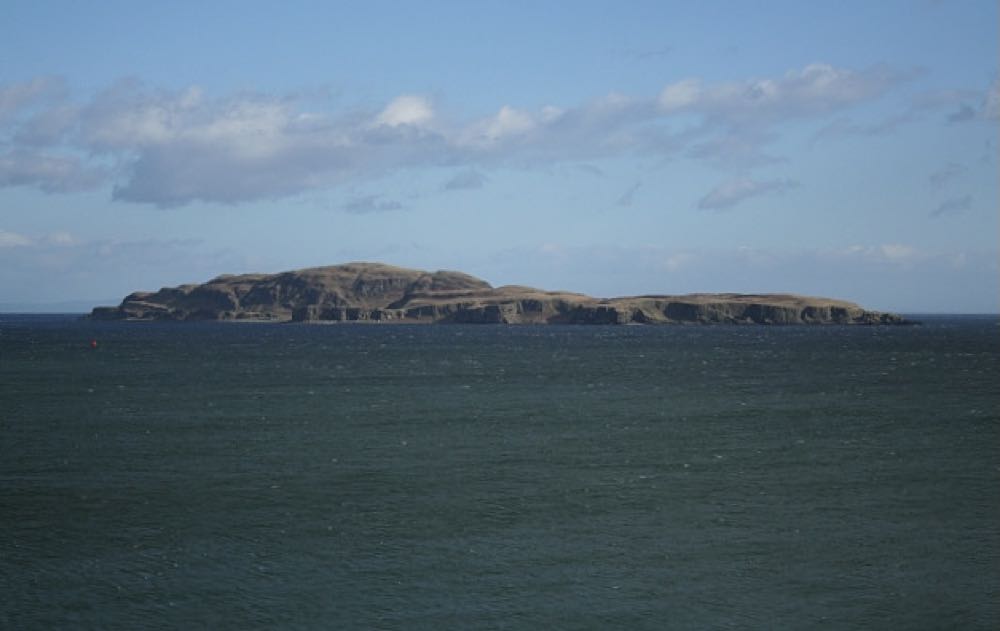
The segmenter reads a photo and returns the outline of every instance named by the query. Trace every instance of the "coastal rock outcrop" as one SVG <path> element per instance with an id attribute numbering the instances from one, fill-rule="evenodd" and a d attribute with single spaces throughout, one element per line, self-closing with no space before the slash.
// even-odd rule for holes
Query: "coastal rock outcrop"
<path id="1" fill-rule="evenodd" d="M 852 302 L 787 294 L 692 294 L 677 296 L 643 296 L 601 299 L 575 293 L 546 291 L 522 286 L 492 287 L 489 283 L 464 273 L 449 271 L 428 272 L 374 263 L 353 263 L 272 274 L 223 275 L 204 283 L 129 294 L 118 307 L 96 307 L 89 318 L 100 320 L 238 320 L 312 322 L 377 322 L 519 324 L 899 324 L 908 323 L 900 315 L 867 310 Z"/>

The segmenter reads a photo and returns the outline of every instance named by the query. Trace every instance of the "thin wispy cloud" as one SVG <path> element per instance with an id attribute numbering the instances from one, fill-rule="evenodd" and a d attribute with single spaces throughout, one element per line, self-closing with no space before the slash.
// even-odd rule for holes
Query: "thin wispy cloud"
<path id="1" fill-rule="evenodd" d="M 928 176 L 928 181 L 931 186 L 936 189 L 941 189 L 968 171 L 963 165 L 953 162 L 949 162 Z"/>
<path id="2" fill-rule="evenodd" d="M 1000 80 L 995 80 L 984 93 L 966 92 L 956 93 L 953 99 L 956 103 L 955 108 L 947 115 L 947 121 L 951 123 L 962 123 L 979 120 L 994 121 L 1000 119 Z"/>
<path id="3" fill-rule="evenodd" d="M 947 215 L 960 214 L 966 212 L 971 209 L 973 199 L 971 195 L 963 195 L 965 196 L 945 200 L 935 207 L 930 213 L 930 217 L 941 217 Z"/>
<path id="4" fill-rule="evenodd" d="M 925 119 L 930 116 L 941 117 L 948 123 L 955 124 L 989 121 L 1000 119 L 1000 88 L 995 80 L 986 90 L 957 89 L 924 91 L 910 97 L 907 107 L 872 121 L 858 121 L 846 116 L 839 116 L 815 132 L 809 142 L 810 146 L 831 139 L 855 136 L 867 137 L 880 136 L 895 133 L 906 124 Z"/>
<path id="5" fill-rule="evenodd" d="M 616 201 L 616 205 L 623 207 L 631 207 L 636 193 L 643 183 L 637 182 L 632 186 Z"/>
<path id="6" fill-rule="evenodd" d="M 573 168 L 578 171 L 594 177 L 605 177 L 606 173 L 598 167 L 592 164 L 582 163 L 584 164 L 579 164 L 573 165 Z"/>
<path id="7" fill-rule="evenodd" d="M 970 104 L 963 104 L 955 111 L 948 115 L 948 121 L 952 123 L 958 123 L 973 120 L 977 117 L 977 111 Z"/>
<path id="8" fill-rule="evenodd" d="M 398 201 L 384 199 L 377 195 L 368 195 L 349 200 L 341 206 L 342 210 L 354 214 L 363 214 L 394 211 L 403 209 L 403 205 Z"/>
<path id="9" fill-rule="evenodd" d="M 674 51 L 674 47 L 669 45 L 663 45 L 661 46 L 652 46 L 648 48 L 624 48 L 613 51 L 619 55 L 638 61 L 649 61 L 658 60 L 670 56 Z"/>
<path id="10" fill-rule="evenodd" d="M 750 198 L 773 194 L 779 194 L 798 186 L 797 182 L 788 179 L 759 181 L 748 178 L 737 178 L 721 183 L 700 199 L 697 205 L 699 209 L 710 210 L 726 210 Z"/>
<path id="11" fill-rule="evenodd" d="M 508 268 L 504 282 L 519 283 L 525 278 L 537 278 L 541 270 L 581 270 L 584 280 L 573 289 L 598 296 L 610 296 L 626 294 L 678 294 L 709 291 L 774 292 L 785 291 L 804 294 L 834 296 L 871 306 L 883 304 L 888 300 L 910 300 L 910 309 L 923 303 L 929 282 L 948 287 L 955 297 L 969 292 L 962 280 L 970 273 L 989 281 L 996 278 L 996 252 L 962 248 L 922 248 L 909 243 L 872 241 L 841 247 L 806 247 L 800 248 L 749 246 L 734 248 L 702 246 L 673 247 L 669 246 L 572 245 L 553 243 L 534 248 L 523 248 L 499 253 L 490 262 L 492 268 Z M 983 292 L 977 308 L 995 311 L 995 293 Z M 858 282 L 858 278 L 876 278 L 880 282 L 867 285 Z"/>
<path id="12" fill-rule="evenodd" d="M 458 190 L 479 189 L 483 187 L 488 178 L 483 174 L 474 170 L 466 170 L 456 174 L 444 184 L 444 189 L 449 191 Z"/>
<path id="13" fill-rule="evenodd" d="M 968 171 L 966 167 L 956 162 L 949 162 L 936 171 L 927 176 L 927 181 L 934 189 L 942 189 L 949 185 Z"/>
<path id="14" fill-rule="evenodd" d="M 857 136 L 866 137 L 880 136 L 893 133 L 903 125 L 912 121 L 916 118 L 917 112 L 913 107 L 905 111 L 892 114 L 874 122 L 860 123 L 847 118 L 837 118 L 815 132 L 809 141 L 810 147 L 829 139 Z"/>
<path id="15" fill-rule="evenodd" d="M 221 270 L 246 269 L 246 258 L 224 248 L 212 247 L 200 239 L 182 238 L 153 238 L 123 239 L 109 236 L 86 239 L 64 230 L 48 233 L 18 233 L 0 230 L 0 284 L 6 292 L 2 297 L 5 302 L 35 302 L 46 303 L 85 300 L 88 308 L 96 305 L 91 298 L 119 298 L 136 289 L 156 289 L 163 286 L 211 278 Z M 44 273 L 48 281 L 39 283 L 32 274 Z"/>

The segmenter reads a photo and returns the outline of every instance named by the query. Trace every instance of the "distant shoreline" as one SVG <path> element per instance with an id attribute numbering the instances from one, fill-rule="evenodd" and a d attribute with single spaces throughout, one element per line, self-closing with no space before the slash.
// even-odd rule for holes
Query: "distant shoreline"
<path id="1" fill-rule="evenodd" d="M 750 294 L 728 293 L 630 296 L 604 299 L 567 291 L 554 291 L 514 285 L 495 287 L 483 280 L 462 272 L 442 270 L 431 272 L 371 262 L 355 262 L 272 274 L 221 275 L 205 283 L 163 288 L 155 292 L 135 292 L 125 297 L 117 307 L 94 307 L 89 317 L 96 320 L 171 320 L 176 321 L 239 320 L 289 322 L 404 322 L 426 324 L 548 324 L 613 325 L 638 324 L 661 325 L 692 324 L 792 325 L 797 324 L 902 325 L 913 324 L 898 314 L 869 310 L 845 300 L 784 293 Z"/>
<path id="2" fill-rule="evenodd" d="M 1000 319 L 1000 313 L 974 313 L 912 312 L 896 312 L 905 319 L 920 321 L 930 319 Z M 63 317 L 90 320 L 90 311 L 38 311 L 0 310 L 0 317 L 26 317 L 30 316 L 45 317 Z M 289 321 L 278 321 L 270 319 L 242 319 L 217 320 L 221 323 L 276 324 L 380 324 L 380 322 L 360 321 L 347 321 L 343 322 L 331 321 L 309 322 L 302 323 Z M 147 322 L 150 320 L 140 319 L 122 319 L 118 322 Z M 406 322 L 395 322 L 395 324 L 406 324 Z M 389 322 L 381 322 L 382 325 Z"/>

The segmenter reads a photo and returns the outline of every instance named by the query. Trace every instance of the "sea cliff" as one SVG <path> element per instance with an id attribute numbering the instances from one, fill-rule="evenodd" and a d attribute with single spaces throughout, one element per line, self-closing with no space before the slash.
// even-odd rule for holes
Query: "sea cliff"
<path id="1" fill-rule="evenodd" d="M 788 294 L 719 294 L 655 295 L 602 299 L 576 293 L 547 291 L 523 286 L 492 287 L 489 283 L 464 273 L 449 271 L 428 272 L 375 263 L 353 263 L 270 274 L 222 275 L 205 283 L 131 293 L 116 307 L 95 307 L 89 318 L 101 320 L 239 320 L 313 322 L 364 322 L 550 324 L 902 324 L 909 323 L 897 314 L 867 310 L 852 302 Z"/>

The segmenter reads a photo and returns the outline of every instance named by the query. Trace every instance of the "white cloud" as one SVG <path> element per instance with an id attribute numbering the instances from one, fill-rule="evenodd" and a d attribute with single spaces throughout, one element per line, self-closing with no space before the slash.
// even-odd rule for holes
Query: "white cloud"
<path id="1" fill-rule="evenodd" d="M 215 100 L 205 99 L 197 88 L 170 94 L 149 94 L 138 85 L 124 84 L 99 97 L 83 112 L 84 145 L 125 162 L 113 194 L 115 199 L 169 206 L 184 204 L 198 199 L 215 202 L 230 203 L 288 196 L 342 179 L 363 151 L 350 152 L 353 140 L 326 117 L 299 111 L 293 101 L 256 94 Z"/>
<path id="2" fill-rule="evenodd" d="M 878 248 L 883 258 L 890 262 L 897 262 L 897 263 L 909 261 L 918 255 L 918 251 L 914 247 L 902 244 L 883 244 Z"/>
<path id="3" fill-rule="evenodd" d="M 71 246 L 77 244 L 78 240 L 70 233 L 65 231 L 60 231 L 58 232 L 52 233 L 46 236 L 45 240 L 49 243 L 58 246 Z"/>
<path id="4" fill-rule="evenodd" d="M 80 112 L 81 142 L 98 151 L 131 150 L 177 140 L 184 132 L 196 133 L 205 122 L 198 119 L 196 105 L 189 96 L 190 90 L 179 93 L 157 92 L 148 92 L 141 83 L 134 80 L 121 81 L 101 92 L 85 107 Z"/>
<path id="5" fill-rule="evenodd" d="M 700 80 L 696 79 L 686 79 L 669 85 L 662 90 L 659 97 L 659 105 L 665 111 L 670 112 L 693 106 L 697 104 L 702 95 L 702 89 Z"/>
<path id="6" fill-rule="evenodd" d="M 280 152 L 289 136 L 301 131 L 303 119 L 291 102 L 260 95 L 242 95 L 236 98 L 206 101 L 198 88 L 194 87 L 175 93 L 146 93 L 139 84 L 124 82 L 100 95 L 82 112 L 83 142 L 92 149 L 110 152 L 155 150 L 171 145 L 212 146 L 237 158 L 249 160 L 274 156 Z"/>
<path id="7" fill-rule="evenodd" d="M 508 106 L 503 106 L 496 116 L 488 122 L 487 127 L 486 136 L 492 140 L 498 139 L 506 136 L 520 134 L 527 132 L 535 127 L 536 123 L 528 113 L 520 111 Z"/>
<path id="8" fill-rule="evenodd" d="M 376 125 L 382 125 L 390 127 L 396 127 L 402 125 L 419 126 L 424 125 L 433 119 L 434 113 L 431 104 L 423 97 L 411 95 L 403 95 L 390 102 L 376 118 Z"/>
<path id="9" fill-rule="evenodd" d="M 536 128 L 538 124 L 530 113 L 505 105 L 493 116 L 471 124 L 459 131 L 456 139 L 459 145 L 477 148 L 488 148 L 494 146 L 500 141 L 525 134 Z M 549 110 L 548 116 L 550 120 L 558 115 Z"/>
<path id="10" fill-rule="evenodd" d="M 560 118 L 567 110 L 551 105 L 547 105 L 542 108 L 541 113 L 541 120 L 546 123 L 552 123 Z"/>
<path id="11" fill-rule="evenodd" d="M 719 210 L 730 208 L 749 198 L 769 194 L 778 194 L 795 187 L 797 183 L 791 180 L 779 180 L 759 181 L 748 178 L 737 178 L 722 183 L 713 189 L 699 200 L 698 209 Z"/>
<path id="12" fill-rule="evenodd" d="M 764 148 L 779 139 L 778 127 L 785 119 L 827 115 L 881 95 L 898 81 L 900 76 L 883 69 L 856 71 L 817 64 L 778 77 L 713 84 L 693 78 L 666 86 L 658 97 L 637 97 L 613 93 L 576 106 L 526 109 L 504 104 L 493 116 L 468 121 L 441 118 L 427 98 L 404 93 L 379 110 L 325 111 L 292 97 L 245 93 L 212 97 L 195 87 L 174 91 L 152 89 L 137 81 L 122 81 L 80 103 L 59 94 L 59 83 L 46 80 L 0 87 L 0 139 L 10 138 L 0 160 L 0 186 L 32 186 L 49 192 L 65 192 L 112 184 L 113 199 L 164 206 L 183 205 L 197 200 L 228 204 L 285 197 L 380 176 L 393 170 L 429 166 L 519 166 L 587 161 L 634 153 L 751 165 L 778 160 Z M 754 192 L 781 188 L 765 181 Z"/>
<path id="13" fill-rule="evenodd" d="M 995 79 L 988 90 L 985 98 L 984 105 L 982 109 L 983 117 L 990 120 L 996 120 L 1000 119 L 1000 79 Z"/>
<path id="14" fill-rule="evenodd" d="M 34 244 L 34 241 L 28 237 L 17 233 L 0 230 L 0 248 L 26 247 Z"/>
<path id="15" fill-rule="evenodd" d="M 799 70 L 790 70 L 783 77 L 757 79 L 704 86 L 698 79 L 688 79 L 666 86 L 660 95 L 659 104 L 664 111 L 690 111 L 715 117 L 732 123 L 753 120 L 808 116 L 825 113 L 879 96 L 903 77 L 882 67 L 859 71 L 837 68 L 827 64 L 811 64 Z"/>

